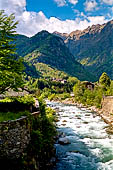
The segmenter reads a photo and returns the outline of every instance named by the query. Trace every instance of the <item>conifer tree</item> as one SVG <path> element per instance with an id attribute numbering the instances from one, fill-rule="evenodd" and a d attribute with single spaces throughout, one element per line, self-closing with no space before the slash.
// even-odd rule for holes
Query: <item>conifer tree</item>
<path id="1" fill-rule="evenodd" d="M 23 65 L 22 60 L 18 58 L 15 51 L 16 49 L 14 42 L 15 38 L 16 32 L 15 30 L 18 23 L 19 22 L 15 22 L 15 18 L 14 14 L 12 14 L 9 16 L 8 16 L 3 12 L 5 11 L 0 11 L 0 94 L 1 94 L 9 89 L 13 89 L 17 90 L 17 88 L 21 87 L 23 83 L 22 77 Z"/>
<path id="2" fill-rule="evenodd" d="M 108 75 L 106 75 L 108 74 L 104 72 L 104 74 L 103 72 L 99 79 L 99 83 L 106 91 L 108 86 L 109 87 L 110 87 L 111 81 Z"/>

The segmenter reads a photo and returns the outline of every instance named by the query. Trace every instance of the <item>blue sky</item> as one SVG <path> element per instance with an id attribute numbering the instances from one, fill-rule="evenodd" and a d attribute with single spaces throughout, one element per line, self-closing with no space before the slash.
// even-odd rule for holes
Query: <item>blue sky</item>
<path id="1" fill-rule="evenodd" d="M 58 31 L 63 33 L 64 32 L 69 33 L 73 31 L 78 29 L 82 30 L 94 24 L 102 24 L 108 21 L 113 19 L 113 0 L 0 0 L 0 9 L 4 9 L 5 11 L 8 15 L 11 13 L 15 13 L 16 18 L 19 22 L 19 24 L 17 28 L 17 32 L 28 36 L 31 36 L 42 30 L 46 30 L 50 32 Z"/>
<path id="2" fill-rule="evenodd" d="M 77 0 L 71 2 L 64 0 L 57 0 L 59 1 L 51 0 L 27 0 L 27 5 L 26 7 L 28 11 L 34 11 L 36 12 L 43 11 L 46 16 L 46 17 L 50 18 L 52 16 L 56 17 L 62 20 L 71 19 L 75 19 L 75 17 L 77 17 L 80 12 L 82 12 L 87 16 L 99 16 L 97 15 L 103 16 L 103 15 L 107 18 L 111 18 L 109 17 L 113 16 L 113 8 L 112 10 L 113 3 L 108 0 L 103 1 L 99 0 L 89 0 L 91 1 L 81 0 L 77 1 Z M 74 3 L 75 1 L 75 5 Z"/>

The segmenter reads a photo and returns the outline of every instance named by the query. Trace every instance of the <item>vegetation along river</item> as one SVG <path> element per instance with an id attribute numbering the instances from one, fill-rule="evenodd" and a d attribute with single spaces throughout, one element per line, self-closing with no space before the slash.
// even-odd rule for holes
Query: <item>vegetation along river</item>
<path id="1" fill-rule="evenodd" d="M 56 154 L 58 159 L 56 165 L 53 169 L 54 170 L 113 170 L 113 135 L 107 134 L 106 129 L 109 126 L 95 113 L 94 113 L 87 109 L 83 108 L 77 108 L 76 106 L 72 105 L 68 105 L 60 103 L 54 102 L 47 102 L 48 105 L 57 111 L 57 115 L 59 120 L 57 123 L 57 129 L 60 134 L 61 134 L 59 139 L 57 143 L 55 144 L 56 150 Z M 65 140 L 63 141 L 71 144 L 61 144 L 62 140 Z"/>

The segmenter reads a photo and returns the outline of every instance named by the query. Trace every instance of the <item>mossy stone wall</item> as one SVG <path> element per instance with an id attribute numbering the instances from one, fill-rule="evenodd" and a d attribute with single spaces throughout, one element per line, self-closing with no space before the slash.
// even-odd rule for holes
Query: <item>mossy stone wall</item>
<path id="1" fill-rule="evenodd" d="M 0 159 L 6 158 L 15 159 L 20 157 L 23 153 L 29 144 L 31 139 L 31 129 L 30 118 L 25 116 L 22 117 L 18 119 L 5 122 L 0 123 Z M 38 116 L 39 114 L 39 112 L 37 112 L 32 115 L 33 116 Z"/>

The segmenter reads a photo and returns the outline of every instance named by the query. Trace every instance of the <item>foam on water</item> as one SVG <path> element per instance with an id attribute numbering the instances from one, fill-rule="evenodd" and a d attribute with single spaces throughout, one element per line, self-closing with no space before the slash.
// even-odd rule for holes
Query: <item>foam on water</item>
<path id="1" fill-rule="evenodd" d="M 113 136 L 106 133 L 106 127 L 108 126 L 99 116 L 85 108 L 80 109 L 75 106 L 62 104 L 63 103 L 51 102 L 47 101 L 48 106 L 50 106 L 55 109 L 57 109 L 59 122 L 57 122 L 58 131 L 62 132 L 64 133 L 66 138 L 70 141 L 71 144 L 65 145 L 55 144 L 56 149 L 56 153 L 58 158 L 58 161 L 56 165 L 53 169 L 54 170 L 103 170 L 113 170 Z"/>

